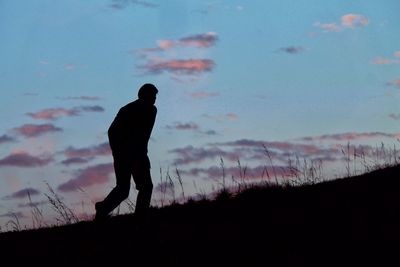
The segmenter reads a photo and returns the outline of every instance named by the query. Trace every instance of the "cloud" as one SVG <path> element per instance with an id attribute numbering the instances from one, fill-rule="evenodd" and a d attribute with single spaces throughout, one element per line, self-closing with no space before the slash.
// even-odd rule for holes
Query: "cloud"
<path id="1" fill-rule="evenodd" d="M 353 29 L 361 27 L 363 27 L 369 24 L 369 20 L 366 16 L 358 14 L 354 14 L 350 13 L 343 15 L 340 19 L 340 27 L 337 22 L 327 23 L 316 22 L 315 21 L 314 26 L 320 28 L 325 32 L 340 32 L 345 29 Z"/>
<path id="2" fill-rule="evenodd" d="M 218 40 L 218 34 L 215 32 L 200 33 L 202 34 L 191 35 L 175 40 L 162 39 L 157 41 L 157 47 L 150 48 L 146 48 L 142 49 L 142 52 L 158 52 L 167 50 L 179 47 L 187 47 L 208 48 L 214 46 Z"/>
<path id="3" fill-rule="evenodd" d="M 78 111 L 74 109 L 54 108 L 50 108 L 48 109 L 44 109 L 40 111 L 32 113 L 27 113 L 25 114 L 35 119 L 50 120 L 54 120 L 60 117 L 65 116 L 76 116 L 80 113 Z"/>
<path id="4" fill-rule="evenodd" d="M 386 84 L 390 86 L 394 86 L 400 88 L 400 79 L 398 79 L 387 83 Z"/>
<path id="5" fill-rule="evenodd" d="M 234 121 L 238 119 L 240 117 L 236 114 L 231 112 L 226 114 L 221 115 L 217 115 L 203 114 L 202 116 L 209 119 L 214 120 L 218 122 L 221 122 L 229 120 L 230 121 Z"/>
<path id="6" fill-rule="evenodd" d="M 109 176 L 114 172 L 113 163 L 108 163 L 106 164 L 100 164 L 88 167 L 84 169 L 79 170 L 76 177 L 60 185 L 57 189 L 63 192 L 68 192 L 75 191 L 79 188 L 83 188 L 97 184 L 101 184 L 105 183 L 109 181 Z"/>
<path id="7" fill-rule="evenodd" d="M 384 65 L 399 64 L 400 62 L 400 60 L 396 59 L 391 59 L 380 57 L 378 57 L 371 61 L 371 64 L 380 65 Z"/>
<path id="8" fill-rule="evenodd" d="M 299 140 L 308 141 L 351 141 L 367 139 L 391 138 L 398 138 L 400 134 L 400 133 L 391 134 L 387 133 L 379 132 L 370 132 L 362 133 L 350 132 L 348 133 L 332 134 L 328 134 L 319 136 L 307 137 L 302 138 Z"/>
<path id="9" fill-rule="evenodd" d="M 218 133 L 214 130 L 207 130 L 205 131 L 200 129 L 199 125 L 198 124 L 192 122 L 186 123 L 184 123 L 177 122 L 172 125 L 168 125 L 167 124 L 166 129 L 171 130 L 190 131 L 191 131 L 198 134 L 211 136 L 212 135 L 217 135 Z"/>
<path id="10" fill-rule="evenodd" d="M 173 125 L 167 125 L 166 128 L 170 130 L 198 130 L 199 128 L 200 127 L 196 124 L 192 122 L 186 123 L 180 123 L 178 122 Z"/>
<path id="11" fill-rule="evenodd" d="M 53 124 L 25 124 L 20 127 L 14 128 L 15 131 L 20 134 L 26 137 L 36 137 L 47 133 L 56 132 L 62 131 L 62 129 L 53 125 Z"/>
<path id="12" fill-rule="evenodd" d="M 13 193 L 10 195 L 3 198 L 5 200 L 16 199 L 20 199 L 27 198 L 31 196 L 38 195 L 41 193 L 40 191 L 33 188 L 27 188 L 23 189 Z"/>
<path id="13" fill-rule="evenodd" d="M 64 165 L 69 166 L 69 165 L 82 164 L 88 163 L 92 158 L 88 158 L 74 157 L 73 158 L 69 158 L 62 161 L 60 162 Z"/>
<path id="14" fill-rule="evenodd" d="M 177 148 L 169 151 L 169 153 L 176 154 L 177 158 L 174 160 L 174 164 L 179 165 L 185 165 L 193 163 L 199 163 L 209 159 L 227 158 L 233 161 L 235 161 L 241 156 L 241 152 L 228 152 L 221 149 L 217 147 L 206 147 L 196 148 L 192 146 L 187 146 L 183 148 Z"/>
<path id="15" fill-rule="evenodd" d="M 73 97 L 69 96 L 71 97 L 58 97 L 58 99 L 63 100 L 80 100 L 91 101 L 95 101 L 100 100 L 100 98 L 96 96 L 77 96 Z"/>
<path id="16" fill-rule="evenodd" d="M 302 47 L 288 46 L 290 47 L 283 47 L 279 49 L 280 51 L 290 54 L 298 54 L 302 52 L 304 52 L 305 49 Z"/>
<path id="17" fill-rule="evenodd" d="M 396 120 L 400 120 L 400 114 L 393 114 L 393 113 L 389 115 L 390 118 Z M 398 135 L 399 137 L 400 135 L 400 134 Z"/>
<path id="18" fill-rule="evenodd" d="M 369 24 L 369 19 L 365 16 L 357 14 L 350 14 L 352 13 L 344 15 L 341 18 L 341 22 L 342 26 L 350 28 L 361 27 L 365 26 Z"/>
<path id="19" fill-rule="evenodd" d="M 78 67 L 74 64 L 65 64 L 64 67 L 65 70 L 73 70 L 77 68 Z"/>
<path id="20" fill-rule="evenodd" d="M 130 4 L 144 7 L 149 8 L 156 8 L 160 5 L 146 1 L 140 0 L 113 0 L 112 3 L 111 5 L 110 3 L 110 7 L 120 10 L 125 8 Z"/>
<path id="21" fill-rule="evenodd" d="M 107 141 L 98 145 L 82 148 L 75 148 L 71 146 L 66 149 L 62 152 L 66 157 L 70 159 L 75 158 L 75 159 L 80 158 L 90 158 L 98 156 L 104 156 L 111 155 L 111 150 Z"/>
<path id="22" fill-rule="evenodd" d="M 16 139 L 13 137 L 7 135 L 3 135 L 1 136 L 0 137 L 0 144 L 14 142 Z"/>
<path id="23" fill-rule="evenodd" d="M 104 108 L 100 106 L 97 105 L 93 106 L 81 106 L 70 109 L 60 108 L 50 108 L 41 110 L 37 112 L 27 113 L 25 114 L 34 119 L 47 120 L 55 120 L 61 117 L 66 117 L 77 116 L 81 114 L 83 112 L 103 112 Z"/>
<path id="24" fill-rule="evenodd" d="M 208 33 L 194 35 L 186 37 L 179 39 L 179 43 L 185 46 L 204 47 L 210 47 L 214 45 L 218 40 L 218 34 L 214 32 L 206 32 Z"/>
<path id="25" fill-rule="evenodd" d="M 397 51 L 392 54 L 396 57 L 400 57 L 400 51 Z"/>
<path id="26" fill-rule="evenodd" d="M 326 32 L 340 32 L 342 30 L 340 26 L 339 26 L 335 23 L 323 23 L 317 22 L 313 24 L 315 25 L 314 26 L 322 29 Z"/>
<path id="27" fill-rule="evenodd" d="M 180 170 L 181 175 L 189 175 L 197 177 L 201 176 L 206 179 L 219 180 L 225 175 L 225 179 L 233 177 L 235 180 L 246 179 L 255 179 L 273 177 L 291 177 L 296 175 L 295 169 L 288 166 L 283 165 L 279 165 L 269 166 L 260 165 L 253 167 L 244 166 L 228 167 L 224 167 L 224 174 L 221 167 L 217 166 L 211 166 L 207 168 L 192 168 L 188 170 Z"/>
<path id="28" fill-rule="evenodd" d="M 26 203 L 20 204 L 18 204 L 18 208 L 32 208 L 43 205 L 48 204 L 48 201 L 35 201 L 33 202 Z"/>
<path id="29" fill-rule="evenodd" d="M 176 156 L 173 163 L 179 165 L 185 165 L 203 162 L 207 160 L 212 160 L 214 161 L 220 158 L 227 159 L 235 163 L 238 159 L 243 160 L 248 160 L 252 162 L 263 161 L 272 159 L 276 162 L 287 162 L 289 158 L 297 156 L 304 159 L 330 161 L 336 161 L 341 156 L 341 148 L 337 147 L 330 147 L 318 146 L 311 144 L 288 142 L 275 142 L 258 140 L 243 139 L 229 142 L 211 143 L 197 148 L 192 146 L 188 146 L 181 148 L 176 148 L 168 152 Z"/>
<path id="30" fill-rule="evenodd" d="M 18 153 L 13 153 L 1 159 L 0 160 L 0 166 L 4 166 L 23 167 L 39 167 L 44 166 L 48 164 L 53 161 L 53 157 L 44 156 L 38 157 L 40 156 L 33 156 L 26 152 L 16 152 Z"/>
<path id="31" fill-rule="evenodd" d="M 164 72 L 164 71 L 173 73 L 186 74 L 186 75 L 195 74 L 206 72 L 210 72 L 214 68 L 215 64 L 213 60 L 207 59 L 189 59 L 187 60 L 169 60 L 161 62 L 149 62 L 141 67 L 151 74 L 159 74 Z"/>
<path id="32" fill-rule="evenodd" d="M 96 105 L 94 106 L 82 106 L 77 108 L 78 110 L 80 109 L 81 111 L 90 112 L 103 112 L 105 109 L 103 107 Z"/>
<path id="33" fill-rule="evenodd" d="M 190 94 L 192 98 L 197 99 L 203 99 L 213 97 L 219 96 L 221 94 L 214 92 L 209 92 L 201 91 L 197 91 L 199 92 L 194 92 Z"/>
<path id="34" fill-rule="evenodd" d="M 7 212 L 9 213 L 1 214 L 0 217 L 18 218 L 19 219 L 27 217 L 21 212 Z"/>

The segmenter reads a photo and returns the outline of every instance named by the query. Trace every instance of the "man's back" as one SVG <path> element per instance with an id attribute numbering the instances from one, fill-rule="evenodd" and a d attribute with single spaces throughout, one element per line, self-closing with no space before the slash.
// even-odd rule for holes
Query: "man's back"
<path id="1" fill-rule="evenodd" d="M 114 155 L 119 153 L 133 155 L 143 155 L 147 154 L 147 146 L 155 120 L 157 110 L 155 106 L 146 104 L 143 100 L 139 99 L 126 105 L 120 109 L 108 130 L 109 142 Z"/>

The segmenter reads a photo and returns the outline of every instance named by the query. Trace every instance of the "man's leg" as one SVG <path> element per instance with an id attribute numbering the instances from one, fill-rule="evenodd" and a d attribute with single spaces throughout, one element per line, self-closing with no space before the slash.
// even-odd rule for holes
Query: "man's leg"
<path id="1" fill-rule="evenodd" d="M 116 185 L 113 189 L 103 201 L 96 203 L 96 218 L 100 218 L 106 216 L 112 211 L 124 200 L 129 196 L 130 185 L 131 173 L 131 167 L 129 163 L 126 159 L 119 159 L 114 156 L 114 167 L 116 178 Z"/>
<path id="2" fill-rule="evenodd" d="M 135 214 L 140 215 L 145 215 L 150 206 L 153 187 L 150 171 L 150 163 L 147 155 L 145 158 L 138 161 L 135 165 L 133 171 L 133 175 L 137 190 L 139 191 L 137 197 L 136 203 Z"/>

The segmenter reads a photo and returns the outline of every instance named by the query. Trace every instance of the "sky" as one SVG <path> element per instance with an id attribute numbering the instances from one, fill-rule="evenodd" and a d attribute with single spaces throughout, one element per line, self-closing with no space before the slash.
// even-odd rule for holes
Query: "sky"
<path id="1" fill-rule="evenodd" d="M 56 195 L 80 219 L 90 219 L 94 212 L 93 203 L 104 198 L 115 185 L 112 158 L 107 139 L 107 131 L 119 108 L 136 99 L 139 87 L 145 83 L 154 83 L 159 90 L 156 104 L 158 112 L 149 147 L 154 187 L 152 205 L 161 205 L 174 198 L 180 202 L 185 197 L 209 193 L 219 188 L 223 180 L 233 186 L 238 181 L 259 181 L 278 176 L 283 179 L 297 178 L 301 171 L 313 166 L 327 179 L 363 171 L 379 162 L 394 162 L 400 137 L 400 33 L 399 2 L 395 0 L 374 1 L 260 0 L 249 1 L 141 0 L 50 0 L 20 1 L 2 0 L 0 4 L 0 224 L 1 230 L 9 230 L 17 219 L 21 226 L 29 228 L 43 224 L 59 223 L 60 216 L 49 202 Z M 124 202 L 118 212 L 130 212 L 129 203 Z M 132 187 L 130 199 L 134 203 L 136 190 Z M 42 217 L 33 214 L 38 209 Z M 300 170 L 295 174 L 293 166 Z"/>

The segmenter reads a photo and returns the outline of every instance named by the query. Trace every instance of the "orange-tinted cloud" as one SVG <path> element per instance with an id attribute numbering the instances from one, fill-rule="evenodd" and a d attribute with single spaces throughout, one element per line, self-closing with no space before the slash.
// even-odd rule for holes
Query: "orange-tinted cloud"
<path id="1" fill-rule="evenodd" d="M 353 28 L 358 27 L 365 26 L 369 24 L 369 20 L 366 16 L 358 14 L 353 14 L 349 13 L 351 14 L 346 14 L 341 17 L 341 24 L 345 27 Z"/>
<path id="2" fill-rule="evenodd" d="M 196 74 L 210 71 L 214 68 L 215 64 L 213 60 L 207 59 L 189 59 L 187 60 L 169 60 L 161 62 L 149 62 L 145 65 L 141 67 L 149 73 L 154 74 L 159 74 L 164 72 L 164 71 L 173 73 L 188 74 Z"/>
<path id="3" fill-rule="evenodd" d="M 179 47 L 189 47 L 208 48 L 215 45 L 218 40 L 218 34 L 214 32 L 207 32 L 200 34 L 192 35 L 175 40 L 171 40 L 165 39 L 157 41 L 157 47 L 149 48 L 142 49 L 142 52 L 156 52 L 163 51 Z"/>

